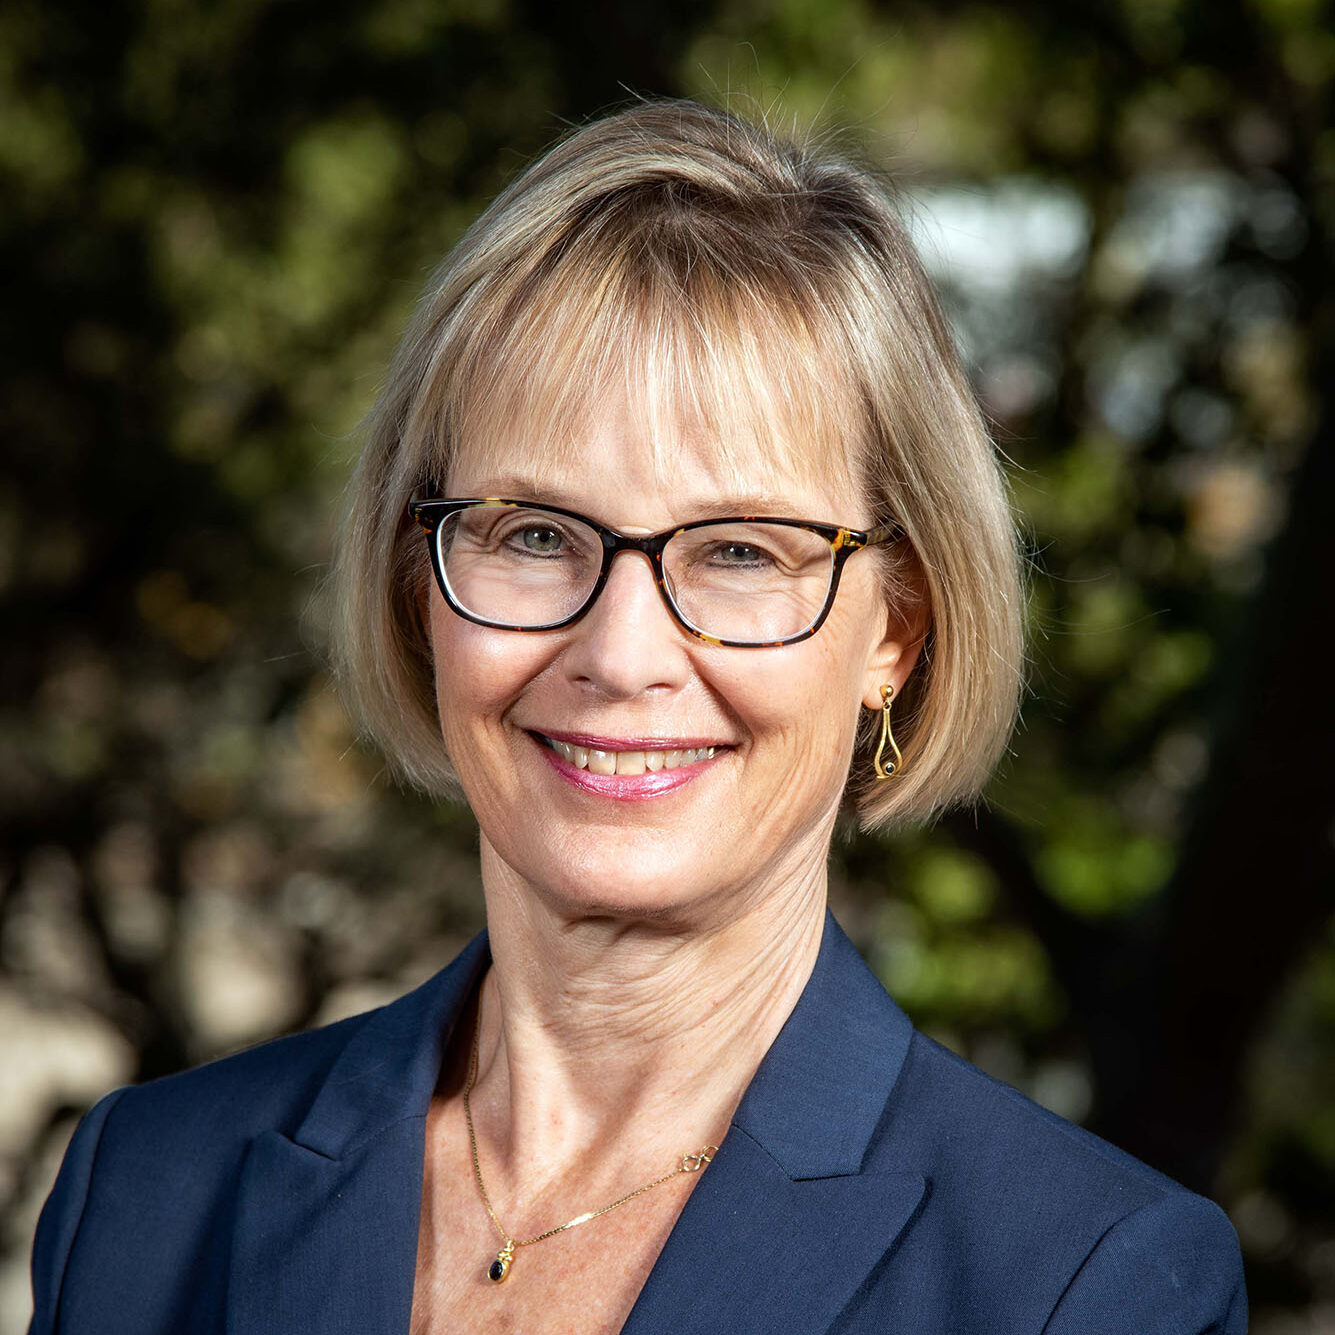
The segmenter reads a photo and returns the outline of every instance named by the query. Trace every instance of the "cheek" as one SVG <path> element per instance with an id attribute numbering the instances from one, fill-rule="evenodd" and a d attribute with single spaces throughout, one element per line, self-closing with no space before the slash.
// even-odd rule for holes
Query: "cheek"
<path id="1" fill-rule="evenodd" d="M 766 734 L 775 746 L 786 751 L 793 766 L 801 765 L 821 788 L 843 788 L 862 713 L 867 665 L 886 614 L 874 582 L 847 580 L 828 619 L 814 638 L 761 657 L 764 661 L 752 680 L 749 697 L 753 700 L 758 739 Z"/>
<path id="2" fill-rule="evenodd" d="M 545 666 L 545 648 L 539 637 L 518 635 L 474 625 L 453 614 L 438 596 L 433 600 L 430 619 L 437 705 L 445 744 L 458 763 L 458 743 L 475 743 L 479 733 L 500 725 L 505 711 L 524 686 Z"/>
<path id="3" fill-rule="evenodd" d="M 851 658 L 835 636 L 824 639 L 824 630 L 814 638 L 789 648 L 773 651 L 748 679 L 744 705 L 746 720 L 758 750 L 770 752 L 777 761 L 825 786 L 833 782 L 842 783 L 860 709 L 860 675 L 853 670 Z"/>

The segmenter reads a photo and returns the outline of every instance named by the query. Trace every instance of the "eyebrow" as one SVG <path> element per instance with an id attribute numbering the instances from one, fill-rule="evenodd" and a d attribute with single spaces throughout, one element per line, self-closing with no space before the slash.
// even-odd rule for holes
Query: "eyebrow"
<path id="1" fill-rule="evenodd" d="M 696 519 L 720 518 L 750 515 L 808 519 L 813 516 L 797 513 L 791 501 L 771 492 L 747 494 L 716 495 L 701 499 L 695 504 L 685 503 L 680 508 L 686 522 Z M 538 505 L 548 504 L 583 513 L 589 513 L 581 499 L 557 487 L 541 486 L 531 480 L 514 474 L 490 479 L 487 495 L 511 499 L 531 501 Z"/>

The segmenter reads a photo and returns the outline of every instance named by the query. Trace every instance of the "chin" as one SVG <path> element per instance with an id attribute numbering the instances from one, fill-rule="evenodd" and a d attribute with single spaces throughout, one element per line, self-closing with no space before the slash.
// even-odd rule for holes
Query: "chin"
<path id="1" fill-rule="evenodd" d="M 642 840 L 601 840 L 596 847 L 566 845 L 557 859 L 548 847 L 516 867 L 536 893 L 563 914 L 571 916 L 621 917 L 670 923 L 694 921 L 708 902 L 728 892 L 703 865 L 699 853 L 678 860 L 666 855 L 661 838 L 646 842 Z"/>

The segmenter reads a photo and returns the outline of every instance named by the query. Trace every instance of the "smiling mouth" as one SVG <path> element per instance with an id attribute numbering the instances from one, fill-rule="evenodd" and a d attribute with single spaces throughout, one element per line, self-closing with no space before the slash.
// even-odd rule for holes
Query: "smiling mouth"
<path id="1" fill-rule="evenodd" d="M 656 750 L 606 750 L 572 744 L 531 730 L 529 735 L 574 767 L 596 775 L 608 776 L 615 775 L 633 776 L 688 767 L 713 758 L 720 748 L 713 746 L 684 749 Z"/>

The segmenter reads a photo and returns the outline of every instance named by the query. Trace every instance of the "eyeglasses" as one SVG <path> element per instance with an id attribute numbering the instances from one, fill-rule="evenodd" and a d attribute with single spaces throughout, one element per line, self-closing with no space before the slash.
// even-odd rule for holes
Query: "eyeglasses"
<path id="1" fill-rule="evenodd" d="M 501 498 L 413 499 L 407 509 L 427 535 L 435 578 L 450 609 L 475 624 L 519 631 L 548 631 L 570 626 L 586 613 L 602 591 L 617 553 L 639 552 L 650 560 L 657 588 L 672 616 L 687 632 L 711 644 L 732 647 L 778 647 L 814 636 L 831 609 L 845 561 L 857 550 L 894 540 L 903 531 L 894 523 L 863 531 L 823 523 L 759 516 L 698 520 L 645 537 L 627 536 L 574 511 Z"/>

